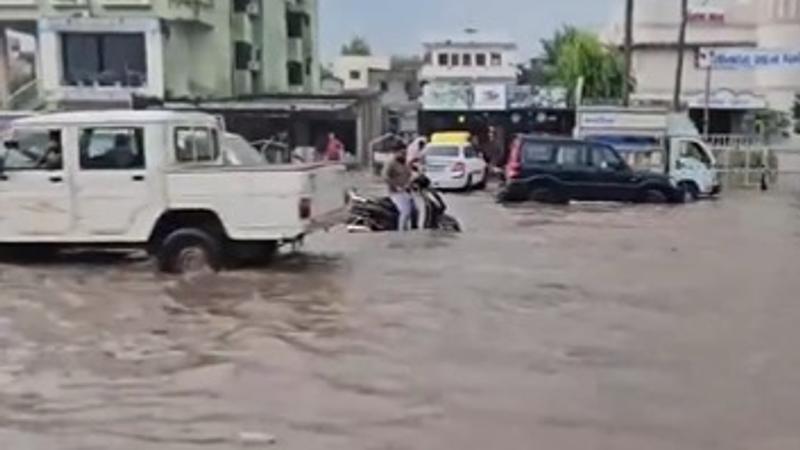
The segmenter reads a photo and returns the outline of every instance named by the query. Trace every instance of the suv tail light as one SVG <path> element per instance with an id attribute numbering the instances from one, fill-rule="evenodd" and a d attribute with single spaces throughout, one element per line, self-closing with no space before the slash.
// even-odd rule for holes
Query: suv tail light
<path id="1" fill-rule="evenodd" d="M 451 169 L 454 174 L 454 178 L 463 178 L 466 174 L 466 166 L 464 162 L 456 162 Z"/>
<path id="2" fill-rule="evenodd" d="M 521 147 L 521 142 L 518 137 L 513 143 L 510 152 L 508 162 L 506 166 L 506 178 L 510 180 L 510 179 L 514 179 L 520 176 L 522 167 L 521 160 L 522 160 Z"/>
<path id="3" fill-rule="evenodd" d="M 298 205 L 298 209 L 299 219 L 303 220 L 311 218 L 312 214 L 312 202 L 310 198 L 301 198 Z"/>

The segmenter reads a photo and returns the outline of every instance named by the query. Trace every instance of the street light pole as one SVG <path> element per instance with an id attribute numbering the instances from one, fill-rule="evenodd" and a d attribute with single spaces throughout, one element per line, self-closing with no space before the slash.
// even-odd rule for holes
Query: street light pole
<path id="1" fill-rule="evenodd" d="M 684 57 L 686 42 L 686 33 L 688 22 L 688 0 L 681 0 L 680 23 L 678 41 L 678 58 L 676 71 L 675 86 L 673 96 L 673 110 L 677 112 L 681 110 L 681 101 L 682 83 L 684 64 Z"/>
<path id="2" fill-rule="evenodd" d="M 634 0 L 626 0 L 625 15 L 624 57 L 624 73 L 622 90 L 623 94 L 623 103 L 626 108 L 630 105 L 630 96 L 632 73 L 632 58 L 633 36 L 633 22 Z"/>

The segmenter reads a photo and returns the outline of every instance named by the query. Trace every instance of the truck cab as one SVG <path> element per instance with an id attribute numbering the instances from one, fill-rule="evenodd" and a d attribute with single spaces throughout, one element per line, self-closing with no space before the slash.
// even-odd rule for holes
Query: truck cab
<path id="1" fill-rule="evenodd" d="M 0 245 L 33 245 L 57 248 L 72 246 L 113 246 L 146 248 L 158 258 L 161 269 L 182 272 L 181 259 L 186 253 L 202 254 L 208 266 L 216 269 L 241 249 L 275 249 L 280 244 L 299 240 L 317 228 L 343 207 L 343 168 L 335 165 L 246 166 L 230 164 L 223 151 L 225 133 L 214 116 L 195 112 L 149 111 L 99 111 L 39 115 L 14 121 L 5 133 L 0 158 Z"/>
<path id="2" fill-rule="evenodd" d="M 696 199 L 702 196 L 712 196 L 721 193 L 721 185 L 714 154 L 701 137 L 695 126 L 686 114 L 670 112 L 664 109 L 655 108 L 580 107 L 574 133 L 576 137 L 613 146 L 626 160 L 632 167 L 666 174 L 685 190 L 688 199 Z"/>

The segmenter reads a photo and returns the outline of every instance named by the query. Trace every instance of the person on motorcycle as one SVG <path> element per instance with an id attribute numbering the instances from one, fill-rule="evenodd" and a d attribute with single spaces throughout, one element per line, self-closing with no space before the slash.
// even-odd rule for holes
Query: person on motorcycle
<path id="1" fill-rule="evenodd" d="M 411 191 L 413 179 L 413 171 L 407 166 L 406 151 L 406 147 L 401 144 L 395 147 L 394 156 L 385 166 L 383 173 L 383 178 L 387 185 L 389 191 L 389 195 L 399 213 L 398 226 L 398 231 L 409 231 L 412 227 L 412 219 L 415 206 Z"/>

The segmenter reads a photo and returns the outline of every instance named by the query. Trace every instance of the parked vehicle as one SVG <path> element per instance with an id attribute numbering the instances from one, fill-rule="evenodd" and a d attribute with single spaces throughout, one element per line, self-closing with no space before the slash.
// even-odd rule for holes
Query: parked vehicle
<path id="1" fill-rule="evenodd" d="M 656 202 L 681 203 L 684 199 L 684 194 L 675 181 L 666 175 L 645 171 L 634 171 L 611 146 L 586 141 L 532 136 L 520 136 L 512 148 L 506 171 L 506 185 L 499 195 L 500 201 L 522 201 L 530 199 L 553 203 L 566 203 L 571 200 L 588 201 Z"/>
<path id="2" fill-rule="evenodd" d="M 697 129 L 686 114 L 672 113 L 664 109 L 652 108 L 586 107 L 578 108 L 575 137 L 612 145 L 634 168 L 662 173 L 673 178 L 684 191 L 687 200 L 695 200 L 704 196 L 713 196 L 721 193 L 721 178 L 716 168 L 716 160 L 712 151 L 702 139 Z"/>
<path id="3" fill-rule="evenodd" d="M 398 231 L 399 213 L 390 198 L 386 197 L 374 198 L 361 195 L 352 190 L 349 195 L 350 205 L 350 212 L 347 224 L 349 232 L 363 232 L 368 231 L 375 232 Z M 461 232 L 461 227 L 458 221 L 447 213 L 447 207 L 442 197 L 436 190 L 432 188 L 430 182 L 425 176 L 420 176 L 415 183 L 416 189 L 424 205 L 422 228 L 455 232 Z M 414 229 L 419 229 L 419 214 L 416 214 L 412 219 Z"/>
<path id="4" fill-rule="evenodd" d="M 220 269 L 229 261 L 273 254 L 281 244 L 298 242 L 313 231 L 332 225 L 344 210 L 344 169 L 337 165 L 322 164 L 288 165 L 248 164 L 241 155 L 237 161 L 223 156 L 230 143 L 214 116 L 192 112 L 150 111 L 102 111 L 49 114 L 13 121 L 0 162 L 0 246 L 30 246 L 57 250 L 69 246 L 143 248 L 156 258 L 160 269 L 170 272 L 186 272 L 205 268 Z"/>
<path id="5" fill-rule="evenodd" d="M 488 180 L 488 170 L 486 162 L 472 145 L 469 139 L 469 133 L 457 132 L 434 133 L 429 145 L 425 148 L 424 155 L 425 173 L 431 181 L 434 187 L 440 189 L 455 190 L 484 189 Z"/>

